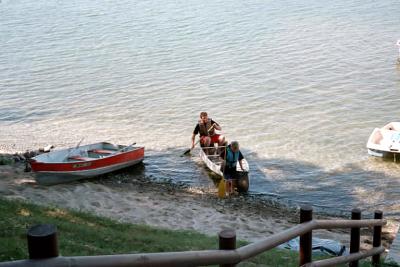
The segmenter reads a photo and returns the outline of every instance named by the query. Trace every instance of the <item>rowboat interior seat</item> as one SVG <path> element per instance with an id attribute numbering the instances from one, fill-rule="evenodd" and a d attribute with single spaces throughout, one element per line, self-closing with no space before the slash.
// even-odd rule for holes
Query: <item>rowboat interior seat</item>
<path id="1" fill-rule="evenodd" d="M 69 160 L 81 161 L 85 161 L 92 160 L 92 158 L 80 156 L 81 155 L 77 155 L 73 156 L 69 156 L 68 159 Z"/>
<path id="2" fill-rule="evenodd" d="M 219 156 L 221 155 L 207 155 L 208 158 L 213 162 L 217 164 L 221 164 L 223 161 L 221 157 Z"/>
<path id="3" fill-rule="evenodd" d="M 99 149 L 98 149 L 91 149 L 93 150 L 88 150 L 89 153 L 102 154 L 111 154 L 116 152 L 116 150 Z"/>

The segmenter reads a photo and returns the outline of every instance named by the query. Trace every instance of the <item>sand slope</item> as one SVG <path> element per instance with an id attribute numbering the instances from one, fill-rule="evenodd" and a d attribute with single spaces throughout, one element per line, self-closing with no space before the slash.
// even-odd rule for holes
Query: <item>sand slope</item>
<path id="1" fill-rule="evenodd" d="M 216 235 L 221 229 L 232 228 L 236 230 L 238 239 L 254 241 L 286 229 L 296 224 L 298 216 L 296 211 L 283 209 L 279 207 L 269 206 L 264 203 L 250 203 L 251 199 L 240 197 L 236 197 L 221 200 L 216 197 L 216 189 L 205 190 L 192 188 L 181 188 L 165 183 L 157 183 L 149 181 L 146 177 L 137 177 L 127 183 L 117 177 L 102 179 L 94 179 L 89 181 L 58 185 L 48 187 L 37 185 L 34 181 L 32 173 L 24 173 L 22 164 L 12 166 L 0 166 L 0 195 L 10 199 L 21 199 L 44 205 L 52 205 L 86 211 L 126 222 L 142 224 L 172 229 L 192 229 L 210 235 Z M 323 231 L 315 231 L 314 236 L 338 240 L 347 245 L 350 236 L 344 231 Z M 392 239 L 395 229 L 386 228 L 388 242 Z M 366 237 L 366 244 L 369 243 Z"/>

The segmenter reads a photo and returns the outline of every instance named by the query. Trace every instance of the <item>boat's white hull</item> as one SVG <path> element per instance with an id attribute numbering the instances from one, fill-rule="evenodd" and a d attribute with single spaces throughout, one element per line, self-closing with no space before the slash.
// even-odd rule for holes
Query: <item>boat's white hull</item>
<path id="1" fill-rule="evenodd" d="M 368 154 L 372 156 L 379 157 L 384 157 L 387 152 L 388 154 L 388 152 L 372 149 L 368 149 Z"/>
<path id="2" fill-rule="evenodd" d="M 222 177 L 223 175 L 222 171 L 221 170 L 221 166 L 220 164 L 216 164 L 210 160 L 203 150 L 204 149 L 200 149 L 200 156 L 201 160 L 205 163 L 208 169 L 209 169 L 216 174 Z"/>
<path id="3" fill-rule="evenodd" d="M 392 122 L 381 128 L 375 128 L 371 134 L 366 145 L 368 150 L 368 154 L 372 156 L 379 157 L 392 157 L 390 158 L 396 157 L 397 154 L 400 154 L 400 122 Z"/>

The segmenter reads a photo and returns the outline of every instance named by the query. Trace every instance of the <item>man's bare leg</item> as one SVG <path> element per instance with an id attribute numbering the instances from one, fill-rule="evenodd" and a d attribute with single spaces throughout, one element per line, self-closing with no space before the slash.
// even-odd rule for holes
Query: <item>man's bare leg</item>
<path id="1" fill-rule="evenodd" d="M 223 147 L 227 145 L 227 142 L 225 141 L 225 137 L 222 135 L 221 134 L 218 140 L 218 148 L 217 153 L 220 154 L 222 153 L 225 148 Z"/>
<path id="2" fill-rule="evenodd" d="M 205 137 L 204 140 L 204 146 L 206 147 L 208 147 L 204 150 L 207 155 L 211 154 L 210 153 L 210 148 L 209 148 L 211 145 L 211 138 L 209 137 Z"/>

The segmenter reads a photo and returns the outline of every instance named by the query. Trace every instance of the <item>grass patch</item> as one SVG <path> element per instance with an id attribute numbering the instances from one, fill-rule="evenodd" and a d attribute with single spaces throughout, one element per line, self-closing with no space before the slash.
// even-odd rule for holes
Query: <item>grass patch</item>
<path id="1" fill-rule="evenodd" d="M 12 158 L 2 155 L 0 155 L 0 165 L 9 165 L 15 162 L 14 161 Z"/>
<path id="2" fill-rule="evenodd" d="M 110 219 L 96 216 L 91 214 L 52 207 L 43 207 L 28 203 L 17 201 L 12 201 L 0 198 L 0 245 L 0 261 L 8 261 L 28 258 L 26 235 L 27 229 L 33 225 L 42 223 L 56 225 L 58 229 L 59 251 L 62 256 L 74 256 L 97 255 L 133 253 L 161 252 L 195 250 L 217 249 L 218 238 L 208 236 L 191 231 L 174 231 L 156 228 L 143 225 L 137 225 L 117 222 Z M 298 266 L 298 253 L 290 251 L 274 249 L 240 264 L 238 266 Z M 245 242 L 240 241 L 238 245 L 243 246 Z M 370 266 L 367 262 L 361 266 Z"/>

